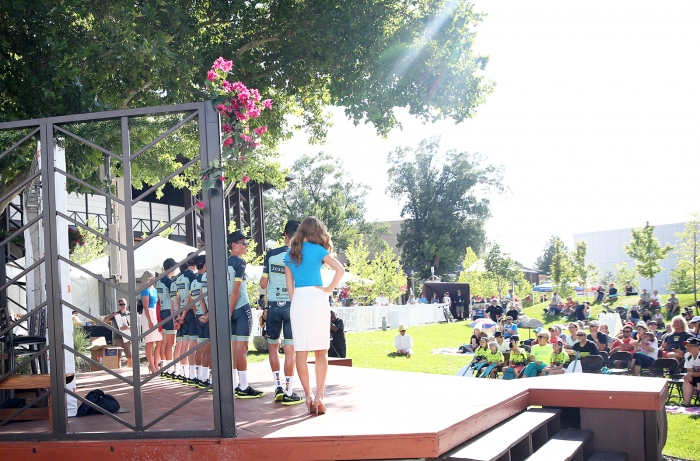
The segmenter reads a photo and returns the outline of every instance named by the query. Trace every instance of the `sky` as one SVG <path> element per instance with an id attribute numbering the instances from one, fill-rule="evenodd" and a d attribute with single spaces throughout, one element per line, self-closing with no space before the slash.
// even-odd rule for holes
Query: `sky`
<path id="1" fill-rule="evenodd" d="M 340 158 L 353 179 L 372 187 L 367 199 L 368 221 L 400 220 L 401 205 L 387 196 L 386 155 L 397 146 L 416 147 L 422 138 L 442 136 L 441 148 L 482 153 L 490 164 L 503 166 L 507 194 L 491 196 L 492 216 L 486 225 L 487 235 L 522 264 L 533 265 L 551 235 L 559 236 L 573 249 L 573 234 L 643 226 L 647 220 L 654 225 L 685 222 L 693 212 L 700 212 L 700 189 L 694 184 L 700 162 L 700 1 L 588 1 L 584 2 L 483 0 L 474 2 L 477 10 L 488 14 L 477 28 L 476 50 L 491 57 L 484 75 L 497 84 L 475 117 L 459 124 L 447 121 L 424 125 L 402 109 L 396 110 L 404 130 L 394 130 L 383 140 L 370 125 L 353 126 L 338 108 L 330 108 L 333 124 L 326 145 L 308 145 L 308 137 L 301 132 L 282 145 L 283 165 L 290 166 L 297 157 L 322 151 Z"/>

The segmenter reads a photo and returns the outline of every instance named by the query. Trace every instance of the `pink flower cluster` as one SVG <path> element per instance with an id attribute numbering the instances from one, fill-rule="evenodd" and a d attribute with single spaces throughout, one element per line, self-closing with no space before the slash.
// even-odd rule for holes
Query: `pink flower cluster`
<path id="1" fill-rule="evenodd" d="M 223 144 L 226 158 L 236 159 L 241 162 L 245 161 L 246 150 L 259 148 L 259 138 L 268 131 L 267 125 L 254 128 L 249 126 L 250 120 L 257 118 L 261 115 L 261 110 L 272 110 L 272 99 L 261 100 L 260 92 L 256 89 L 249 89 L 241 81 L 229 82 L 226 78 L 227 73 L 231 71 L 234 63 L 219 56 L 208 72 L 206 86 L 212 93 L 213 98 L 216 102 L 215 109 L 222 117 L 221 131 L 226 134 Z M 240 181 L 245 184 L 252 179 L 245 174 Z"/>

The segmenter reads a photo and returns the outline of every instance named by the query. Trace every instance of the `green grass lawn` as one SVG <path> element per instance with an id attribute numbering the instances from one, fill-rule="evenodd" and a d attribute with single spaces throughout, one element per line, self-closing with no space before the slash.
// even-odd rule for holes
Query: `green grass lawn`
<path id="1" fill-rule="evenodd" d="M 438 355 L 430 353 L 434 349 L 449 347 L 457 347 L 468 342 L 472 332 L 468 321 L 449 324 L 434 324 L 409 327 L 408 332 L 414 340 L 414 354 L 411 358 L 387 356 L 393 349 L 393 341 L 397 330 L 346 333 L 348 354 L 353 360 L 353 366 L 379 369 L 453 375 L 468 362 L 468 358 L 456 355 Z M 668 437 L 664 453 L 671 456 L 700 461 L 700 455 L 697 448 L 697 438 L 700 433 L 700 419 L 684 415 L 669 415 Z M 543 317 L 543 313 L 546 303 L 541 303 L 522 311 L 531 318 L 538 318 L 547 326 L 564 323 L 558 318 Z M 693 295 L 679 295 L 681 307 L 693 304 Z M 638 297 L 622 298 L 615 305 L 636 303 Z M 591 318 L 595 318 L 602 308 L 599 303 L 591 308 Z M 528 339 L 528 330 L 521 330 L 520 335 L 521 339 Z"/>

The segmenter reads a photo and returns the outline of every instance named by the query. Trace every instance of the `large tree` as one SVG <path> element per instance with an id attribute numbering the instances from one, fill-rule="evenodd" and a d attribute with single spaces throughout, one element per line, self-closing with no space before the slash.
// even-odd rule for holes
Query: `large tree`
<path id="1" fill-rule="evenodd" d="M 509 286 L 518 279 L 521 272 L 516 262 L 507 254 L 503 253 L 499 244 L 495 243 L 491 243 L 484 257 L 484 267 L 486 271 L 486 276 L 495 286 L 498 296 L 502 296 Z"/>
<path id="2" fill-rule="evenodd" d="M 453 150 L 441 153 L 439 148 L 440 138 L 422 140 L 417 148 L 399 147 L 388 155 L 389 171 L 389 184 L 387 191 L 391 197 L 403 203 L 401 231 L 397 238 L 404 264 L 417 270 L 426 278 L 431 275 L 430 268 L 434 267 L 436 276 L 456 271 L 469 245 L 477 252 L 484 247 L 485 239 L 484 222 L 490 215 L 490 202 L 487 196 L 491 189 L 502 190 L 502 170 L 491 165 L 484 165 L 484 158 L 479 155 Z"/>
<path id="3" fill-rule="evenodd" d="M 301 220 L 308 216 L 315 216 L 325 223 L 331 233 L 334 245 L 340 250 L 346 250 L 351 243 L 356 243 L 360 235 L 365 235 L 364 241 L 371 243 L 369 250 L 371 254 L 383 250 L 383 246 L 377 247 L 376 233 L 389 233 L 386 225 L 365 222 L 364 215 L 366 210 L 365 203 L 368 187 L 352 180 L 349 174 L 344 170 L 342 161 L 322 152 L 314 156 L 304 155 L 293 163 L 292 170 L 297 178 L 289 183 L 285 189 L 267 192 L 265 196 L 266 220 L 266 234 L 272 237 L 279 235 L 288 219 Z"/>
<path id="4" fill-rule="evenodd" d="M 588 297 L 587 285 L 598 275 L 598 269 L 594 262 L 586 262 L 587 246 L 586 241 L 579 241 L 575 243 L 575 249 L 571 256 L 571 264 L 575 279 L 580 285 L 584 287 L 586 298 Z"/>
<path id="5" fill-rule="evenodd" d="M 270 129 L 266 147 L 273 153 L 276 143 L 290 136 L 296 126 L 287 115 L 296 114 L 314 140 L 323 140 L 328 124 L 327 105 L 345 106 L 345 114 L 356 123 L 371 123 L 382 135 L 398 124 L 393 112 L 395 107 L 407 107 L 412 114 L 427 121 L 448 118 L 458 122 L 472 116 L 493 86 L 482 75 L 488 59 L 473 51 L 474 27 L 483 19 L 466 0 L 361 0 L 346 2 L 291 0 L 247 2 L 225 1 L 158 0 L 97 2 L 85 0 L 0 0 L 0 121 L 194 101 L 203 99 L 202 84 L 206 70 L 218 55 L 235 60 L 234 75 L 273 100 L 275 109 L 264 114 L 262 120 Z M 151 169 L 161 175 L 178 168 L 180 162 L 175 156 L 167 161 L 169 170 L 155 164 Z M 102 158 L 92 155 L 84 166 L 96 170 Z M 253 170 L 252 180 L 269 180 L 269 176 Z M 17 175 L 2 175 L 0 187 Z M 145 173 L 145 183 L 153 183 Z"/>
<path id="6" fill-rule="evenodd" d="M 670 252 L 675 248 L 667 243 L 663 248 L 654 234 L 655 227 L 647 222 L 644 227 L 637 229 L 631 229 L 632 237 L 630 242 L 624 244 L 623 248 L 630 258 L 634 259 L 636 263 L 636 270 L 641 276 L 650 280 L 652 290 L 654 289 L 653 284 L 653 277 L 664 269 L 658 264 L 661 260 L 666 259 Z"/>

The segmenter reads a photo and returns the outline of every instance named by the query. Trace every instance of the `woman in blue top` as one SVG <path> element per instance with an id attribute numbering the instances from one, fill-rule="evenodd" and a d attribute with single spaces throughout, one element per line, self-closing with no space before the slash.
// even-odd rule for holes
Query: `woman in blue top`
<path id="1" fill-rule="evenodd" d="M 331 238 L 325 225 L 315 217 L 306 217 L 290 242 L 290 249 L 285 258 L 286 285 L 291 303 L 290 314 L 297 371 L 306 396 L 306 403 L 310 413 L 325 414 L 326 408 L 323 402 L 328 363 L 327 352 L 330 341 L 330 308 L 327 298 L 339 283 L 345 271 L 341 264 L 330 253 L 332 249 Z M 315 357 L 316 392 L 315 399 L 310 390 L 307 361 L 308 351 L 314 351 Z M 334 278 L 328 286 L 322 286 L 321 269 L 324 263 L 331 267 L 335 272 Z"/>
<path id="2" fill-rule="evenodd" d="M 157 291 L 152 284 L 141 292 L 141 301 L 144 307 L 141 320 L 143 332 L 149 330 L 158 324 L 156 310 L 158 299 Z M 157 365 L 160 360 L 160 352 L 162 336 L 156 327 L 155 330 L 147 334 L 144 339 L 145 345 L 145 352 L 151 373 L 155 373 L 159 370 Z M 152 282 L 154 275 L 151 271 L 146 271 L 142 274 L 141 287 L 145 286 Z"/>

